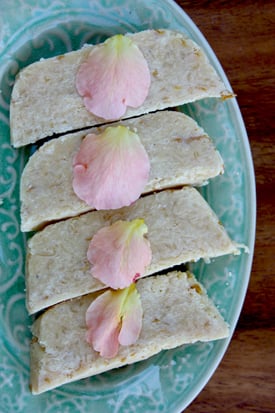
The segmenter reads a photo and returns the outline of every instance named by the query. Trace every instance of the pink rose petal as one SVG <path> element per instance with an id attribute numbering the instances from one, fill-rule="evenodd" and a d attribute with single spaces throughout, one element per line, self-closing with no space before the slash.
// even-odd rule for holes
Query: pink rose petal
<path id="1" fill-rule="evenodd" d="M 103 293 L 92 302 L 86 313 L 86 324 L 88 328 L 86 339 L 93 347 L 95 351 L 99 351 L 102 357 L 111 358 L 117 353 L 119 345 L 118 339 L 119 331 L 121 304 L 121 297 L 118 295 L 114 295 L 112 291 L 110 290 Z"/>
<path id="2" fill-rule="evenodd" d="M 122 345 L 130 345 L 135 343 L 139 337 L 142 326 L 142 320 L 143 312 L 140 298 L 134 283 L 129 287 L 129 291 L 127 299 L 124 304 L 122 318 L 122 324 L 120 332 L 118 338 L 119 343 Z"/>
<path id="3" fill-rule="evenodd" d="M 133 132 L 128 128 L 123 126 L 117 126 L 115 127 L 108 127 L 99 135 L 91 134 L 87 135 L 83 141 L 78 152 L 73 161 L 73 187 L 74 191 L 79 198 L 95 209 L 116 209 L 129 205 L 139 198 L 148 180 L 150 168 L 150 164 L 148 156 L 137 134 Z"/>
<path id="4" fill-rule="evenodd" d="M 95 234 L 90 243 L 88 248 L 87 257 L 92 266 L 91 271 L 93 276 L 105 284 L 115 289 L 128 287 L 134 281 L 142 274 L 144 274 L 146 268 L 150 263 L 152 258 L 152 254 L 149 241 L 144 236 L 147 232 L 147 227 L 142 219 L 136 219 L 132 221 L 118 221 L 107 227 L 102 228 Z"/>
<path id="5" fill-rule="evenodd" d="M 142 53 L 129 37 L 121 35 L 117 35 L 108 39 L 104 43 L 93 48 L 87 60 L 81 64 L 76 77 L 76 87 L 78 92 L 83 98 L 85 107 L 92 113 L 107 120 L 116 120 L 123 116 L 128 106 L 136 108 L 141 105 L 147 97 L 150 85 L 150 72 L 146 61 Z"/>
<path id="6" fill-rule="evenodd" d="M 136 289 L 135 283 L 126 289 L 114 291 L 110 290 L 103 293 L 90 304 L 86 313 L 86 324 L 87 328 L 86 339 L 89 344 L 105 358 L 114 358 L 118 352 L 119 344 L 124 345 L 129 345 L 134 343 L 138 339 L 142 325 L 142 310 L 140 297 Z"/>

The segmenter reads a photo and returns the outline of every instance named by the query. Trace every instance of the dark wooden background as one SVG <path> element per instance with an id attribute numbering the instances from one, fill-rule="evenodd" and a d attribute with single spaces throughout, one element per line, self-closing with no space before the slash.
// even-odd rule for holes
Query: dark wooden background
<path id="1" fill-rule="evenodd" d="M 275 291 L 275 192 L 274 177 L 275 149 L 274 123 L 275 113 L 274 102 L 275 68 L 275 0 L 255 1 L 244 0 L 236 1 L 188 1 L 178 0 L 177 2 L 193 20 L 207 39 L 221 63 L 237 96 L 238 101 L 246 126 L 251 147 L 255 170 L 257 197 L 257 226 L 255 252 L 250 282 L 244 306 L 232 341 L 220 365 L 205 388 L 184 413 L 268 413 L 275 412 L 275 321 L 274 313 Z"/>

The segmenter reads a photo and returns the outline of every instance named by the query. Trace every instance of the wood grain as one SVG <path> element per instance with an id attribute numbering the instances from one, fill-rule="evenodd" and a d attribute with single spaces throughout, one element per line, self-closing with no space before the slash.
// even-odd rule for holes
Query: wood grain
<path id="1" fill-rule="evenodd" d="M 275 1 L 186 1 L 178 0 L 177 2 L 193 20 L 205 36 L 221 63 L 237 96 L 238 101 L 247 129 L 255 168 L 257 195 L 257 227 L 254 259 L 249 287 L 243 309 L 232 341 L 220 365 L 206 387 L 185 411 L 185 413 L 253 413 L 275 413 L 275 314 L 274 310 L 275 294 L 275 190 L 274 182 L 275 170 L 274 117 L 275 41 Z"/>

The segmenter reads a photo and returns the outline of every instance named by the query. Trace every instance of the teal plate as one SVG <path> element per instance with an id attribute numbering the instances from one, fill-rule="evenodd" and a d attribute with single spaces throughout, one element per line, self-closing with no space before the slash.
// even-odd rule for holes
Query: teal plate
<path id="1" fill-rule="evenodd" d="M 230 87 L 223 71 L 208 43 L 188 16 L 171 0 L 2 0 L 0 20 L 0 228 L 0 409 L 2 413 L 26 412 L 45 413 L 63 412 L 68 413 L 95 412 L 99 413 L 178 412 L 184 409 L 202 389 L 217 367 L 229 343 L 230 339 L 184 346 L 158 354 L 149 360 L 66 385 L 38 396 L 32 396 L 29 390 L 29 347 L 31 318 L 27 314 L 25 307 L 24 276 L 25 237 L 19 230 L 19 186 L 20 174 L 28 156 L 28 149 L 15 150 L 9 144 L 9 107 L 11 92 L 15 77 L 20 69 L 35 61 L 79 48 L 85 43 L 95 43 L 119 32 L 133 32 L 150 28 L 168 28 L 184 32 L 201 45 L 228 88 Z M 200 262 L 192 267 L 199 280 L 203 283 L 224 317 L 230 325 L 232 335 L 241 310 L 249 279 L 254 246 L 256 205 L 254 173 L 249 145 L 245 129 L 236 100 L 232 99 L 224 102 L 213 98 L 181 107 L 183 111 L 195 118 L 213 139 L 223 157 L 225 165 L 225 174 L 214 179 L 201 191 L 215 211 L 233 239 L 248 246 L 250 253 L 243 253 L 239 256 L 228 256 L 213 260 L 209 263 Z"/>

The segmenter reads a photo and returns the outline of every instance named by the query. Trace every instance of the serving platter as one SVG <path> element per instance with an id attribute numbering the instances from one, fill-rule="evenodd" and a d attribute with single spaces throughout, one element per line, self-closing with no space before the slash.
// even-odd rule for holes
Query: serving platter
<path id="1" fill-rule="evenodd" d="M 228 88 L 232 89 L 218 61 L 206 40 L 188 16 L 174 2 L 167 0 L 142 0 L 138 2 L 131 0 L 20 0 L 3 0 L 0 18 L 0 400 L 1 412 L 22 412 L 51 413 L 59 411 L 69 413 L 93 411 L 98 413 L 119 412 L 180 412 L 196 397 L 216 369 L 229 343 L 241 310 L 249 279 L 254 246 L 256 206 L 254 173 L 248 139 L 236 99 L 227 100 L 207 99 L 180 107 L 182 111 L 193 117 L 213 139 L 224 160 L 226 172 L 199 189 L 217 214 L 230 235 L 236 242 L 246 245 L 250 252 L 243 251 L 241 255 L 221 257 L 208 263 L 201 261 L 191 266 L 198 279 L 202 282 L 229 325 L 231 333 L 229 339 L 213 342 L 192 344 L 163 352 L 147 360 L 90 378 L 66 385 L 38 396 L 33 396 L 29 389 L 29 348 L 31 319 L 25 308 L 25 293 L 24 272 L 26 236 L 20 232 L 19 201 L 20 176 L 25 163 L 34 147 L 16 150 L 9 145 L 9 104 L 14 79 L 19 70 L 35 61 L 77 49 L 87 43 L 97 43 L 116 33 L 134 32 L 151 28 L 167 28 L 185 33 L 201 46 Z"/>

